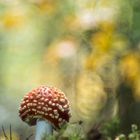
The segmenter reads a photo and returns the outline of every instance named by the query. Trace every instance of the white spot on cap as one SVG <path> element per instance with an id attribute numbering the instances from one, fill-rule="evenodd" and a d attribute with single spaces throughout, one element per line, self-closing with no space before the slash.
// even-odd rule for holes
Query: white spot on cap
<path id="1" fill-rule="evenodd" d="M 58 114 L 53 117 L 57 119 L 58 119 L 59 115 Z"/>
<path id="2" fill-rule="evenodd" d="M 26 107 L 26 105 L 24 105 L 23 108 L 24 110 Z"/>
<path id="3" fill-rule="evenodd" d="M 53 114 L 49 114 L 49 116 L 53 116 Z"/>
<path id="4" fill-rule="evenodd" d="M 30 101 L 28 100 L 25 101 L 26 103 Z"/>
<path id="5" fill-rule="evenodd" d="M 39 100 L 44 101 L 45 98 L 43 97 Z"/>
<path id="6" fill-rule="evenodd" d="M 25 101 L 22 101 L 22 105 L 26 103 Z"/>
<path id="7" fill-rule="evenodd" d="M 44 112 L 42 111 L 40 111 L 40 114 L 44 115 Z"/>
<path id="8" fill-rule="evenodd" d="M 37 106 L 37 104 L 36 103 L 32 103 L 32 106 Z"/>
<path id="9" fill-rule="evenodd" d="M 54 114 L 58 114 L 58 112 L 55 108 L 55 110 L 53 110 Z"/>
<path id="10" fill-rule="evenodd" d="M 63 113 L 64 110 L 62 106 L 60 104 L 58 107 Z"/>
<path id="11" fill-rule="evenodd" d="M 33 99 L 33 96 L 30 96 L 30 99 Z"/>
<path id="12" fill-rule="evenodd" d="M 52 108 L 48 108 L 48 112 L 50 110 L 52 110 Z"/>
<path id="13" fill-rule="evenodd" d="M 37 106 L 38 109 L 41 109 L 41 106 Z"/>
<path id="14" fill-rule="evenodd" d="M 40 98 L 41 96 L 39 93 L 36 98 Z"/>
<path id="15" fill-rule="evenodd" d="M 49 110 L 45 107 L 43 107 L 43 110 L 45 111 Z"/>
<path id="16" fill-rule="evenodd" d="M 62 107 L 64 108 L 68 108 L 68 105 L 67 104 Z"/>
<path id="17" fill-rule="evenodd" d="M 60 98 L 60 102 L 65 103 L 65 99 L 64 98 Z"/>
<path id="18" fill-rule="evenodd" d="M 50 94 L 48 94 L 48 97 L 52 97 L 52 95 Z"/>
<path id="19" fill-rule="evenodd" d="M 54 118 L 54 115 L 53 114 L 49 114 L 50 117 L 53 118 Z"/>
<path id="20" fill-rule="evenodd" d="M 31 110 L 36 112 L 36 109 L 32 108 L 34 109 Z"/>
<path id="21" fill-rule="evenodd" d="M 36 112 L 38 113 L 41 112 L 37 110 Z"/>
<path id="22" fill-rule="evenodd" d="M 44 93 L 47 93 L 48 89 L 49 88 L 45 88 L 44 91 Z"/>
<path id="23" fill-rule="evenodd" d="M 27 106 L 30 106 L 28 107 L 32 106 L 32 103 L 28 103 Z"/>
<path id="24" fill-rule="evenodd" d="M 33 100 L 33 102 L 37 103 L 37 100 Z"/>
<path id="25" fill-rule="evenodd" d="M 49 100 L 48 104 L 52 105 L 52 102 L 50 101 Z"/>
<path id="26" fill-rule="evenodd" d="M 56 98 L 52 100 L 55 102 L 59 100 Z"/>
<path id="27" fill-rule="evenodd" d="M 44 102 L 42 102 L 41 105 L 44 105 Z"/>
<path id="28" fill-rule="evenodd" d="M 27 95 L 25 96 L 24 97 L 24 98 L 28 98 L 30 96 Z"/>
<path id="29" fill-rule="evenodd" d="M 59 118 L 58 121 L 61 122 L 62 120 L 62 118 Z"/>

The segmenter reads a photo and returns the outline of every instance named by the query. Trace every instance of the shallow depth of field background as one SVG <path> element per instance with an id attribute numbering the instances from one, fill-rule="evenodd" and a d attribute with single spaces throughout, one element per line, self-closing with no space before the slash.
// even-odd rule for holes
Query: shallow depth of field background
<path id="1" fill-rule="evenodd" d="M 11 124 L 15 139 L 24 139 L 33 132 L 34 132 L 35 128 L 29 126 L 20 120 L 18 116 L 18 108 L 23 97 L 28 91 L 41 85 L 51 85 L 59 88 L 64 91 L 70 101 L 72 114 L 71 123 L 82 120 L 84 125 L 85 133 L 96 123 L 106 122 L 114 118 L 118 118 L 120 123 L 120 131 L 125 133 L 129 132 L 129 129 L 132 123 L 140 124 L 140 7 L 139 9 L 140 1 L 138 0 L 66 0 L 1 0 L 0 3 L 0 137 L 4 136 L 3 135 L 1 128 L 3 124 L 5 131 L 9 132 L 9 125 Z"/>

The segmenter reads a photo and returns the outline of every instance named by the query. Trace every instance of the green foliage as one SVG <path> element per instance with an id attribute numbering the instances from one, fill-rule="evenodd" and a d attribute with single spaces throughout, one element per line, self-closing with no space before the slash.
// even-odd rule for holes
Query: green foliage
<path id="1" fill-rule="evenodd" d="M 115 118 L 110 121 L 105 123 L 103 127 L 103 131 L 102 129 L 104 135 L 108 138 L 110 137 L 111 138 L 115 138 L 115 136 L 119 134 L 120 128 L 120 122 L 118 118 Z"/>
<path id="2" fill-rule="evenodd" d="M 102 134 L 105 135 L 104 138 L 106 140 L 115 140 L 113 139 L 118 140 L 140 140 L 140 131 L 138 130 L 138 126 L 134 124 L 132 124 L 131 129 L 131 133 L 127 134 L 129 135 L 121 134 L 118 135 L 119 131 L 119 123 L 118 119 L 113 119 L 111 123 L 106 123 L 103 129 L 105 130 L 100 130 L 104 133 Z M 50 140 L 86 140 L 86 138 L 82 136 L 80 131 L 78 131 L 76 132 L 73 128 L 72 132 L 72 136 L 71 134 L 66 136 L 64 136 L 64 132 L 66 130 L 62 130 L 63 132 L 61 132 L 57 135 L 50 136 L 49 139 Z M 76 125 L 77 128 L 80 126 Z M 46 139 L 48 140 L 48 138 Z"/>
<path id="3" fill-rule="evenodd" d="M 138 126 L 136 124 L 132 124 L 131 128 L 131 132 L 127 135 L 121 134 L 115 139 L 117 140 L 140 140 L 140 133 L 138 129 Z"/>
<path id="4" fill-rule="evenodd" d="M 53 134 L 55 135 L 48 136 L 44 139 L 42 140 L 85 140 L 84 133 L 82 125 L 76 122 L 77 123 L 71 123 L 73 124 L 66 125 L 61 128 L 61 130 L 60 130 L 56 133 Z"/>

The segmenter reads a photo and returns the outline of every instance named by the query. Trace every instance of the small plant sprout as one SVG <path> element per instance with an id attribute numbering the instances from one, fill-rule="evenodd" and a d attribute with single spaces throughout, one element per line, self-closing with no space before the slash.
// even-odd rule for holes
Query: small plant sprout
<path id="1" fill-rule="evenodd" d="M 119 140 L 126 140 L 126 136 L 123 134 L 122 134 L 119 136 Z"/>
<path id="2" fill-rule="evenodd" d="M 139 132 L 138 127 L 136 124 L 132 124 L 131 127 L 132 132 L 127 135 L 123 134 L 120 134 L 117 138 L 116 136 L 115 140 L 140 140 L 140 136 Z"/>
<path id="3" fill-rule="evenodd" d="M 138 126 L 136 124 L 132 124 L 131 128 L 132 132 L 128 135 L 129 140 L 140 140 L 140 135 L 138 130 Z"/>
<path id="4" fill-rule="evenodd" d="M 70 111 L 69 103 L 63 92 L 56 88 L 52 87 L 45 86 L 41 86 L 38 88 L 34 89 L 26 95 L 24 97 L 21 103 L 19 111 L 19 115 L 21 119 L 31 126 L 36 125 L 36 133 L 35 140 L 41 140 L 46 138 L 46 135 L 52 135 L 53 131 L 53 128 L 57 130 L 58 129 L 60 129 L 64 124 L 68 123 L 71 116 Z"/>

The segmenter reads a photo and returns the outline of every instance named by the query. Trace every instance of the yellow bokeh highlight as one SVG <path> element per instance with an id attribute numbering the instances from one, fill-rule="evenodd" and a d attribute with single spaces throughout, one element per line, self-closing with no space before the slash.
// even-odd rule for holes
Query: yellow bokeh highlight
<path id="1" fill-rule="evenodd" d="M 115 31 L 116 27 L 116 23 L 113 21 L 104 22 L 106 21 L 102 22 L 100 22 L 99 25 L 99 29 L 100 27 L 101 31 L 103 31 L 109 34 L 110 33 L 111 34 Z"/>
<path id="2" fill-rule="evenodd" d="M 116 25 L 112 22 L 101 22 L 99 25 L 99 29 L 100 29 L 97 33 L 93 34 L 91 38 L 91 45 L 96 51 L 104 53 L 109 52 L 111 50 L 113 41 L 114 41 L 114 37 L 115 29 Z"/>
<path id="3" fill-rule="evenodd" d="M 54 13 L 56 8 L 55 7 L 57 2 L 48 0 L 44 1 L 46 0 L 39 2 L 37 5 L 39 9 L 42 14 L 45 13 L 50 14 L 50 15 Z"/>
<path id="4" fill-rule="evenodd" d="M 93 48 L 94 47 L 98 50 L 104 52 L 110 51 L 109 50 L 112 46 L 111 47 L 112 39 L 112 35 L 105 32 L 98 32 L 100 33 L 96 33 L 93 37 L 92 40 L 93 44 Z"/>
<path id="5" fill-rule="evenodd" d="M 93 119 L 103 106 L 105 104 L 106 98 L 106 94 L 103 87 L 103 83 L 99 76 L 95 73 L 84 72 L 82 73 L 81 73 L 78 80 L 77 89 L 78 91 L 76 101 L 77 107 L 79 114 L 79 116 L 83 119 L 88 121 L 93 120 Z M 103 102 L 102 103 L 102 104 L 99 103 Z"/>
<path id="6" fill-rule="evenodd" d="M 20 28 L 25 24 L 26 20 L 27 20 L 25 14 L 24 16 L 25 13 L 19 9 L 12 9 L 8 10 L 3 16 L 2 19 L 2 23 L 5 28 L 11 28 L 20 27 Z"/>
<path id="7" fill-rule="evenodd" d="M 85 61 L 85 68 L 89 70 L 94 70 L 100 65 L 101 65 L 103 59 L 104 59 L 102 55 L 98 54 L 99 55 L 93 54 L 92 54 L 88 57 L 87 58 Z M 99 62 L 100 62 L 100 63 L 99 64 Z"/>
<path id="8" fill-rule="evenodd" d="M 122 73 L 125 78 L 132 82 L 137 79 L 138 75 L 139 77 L 140 69 L 140 62 L 139 64 L 140 60 L 139 55 L 135 54 L 137 53 L 132 54 L 134 53 L 129 53 L 131 54 L 126 55 L 122 60 L 120 63 L 120 69 Z"/>

